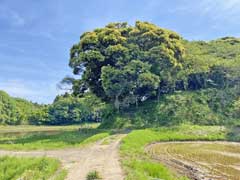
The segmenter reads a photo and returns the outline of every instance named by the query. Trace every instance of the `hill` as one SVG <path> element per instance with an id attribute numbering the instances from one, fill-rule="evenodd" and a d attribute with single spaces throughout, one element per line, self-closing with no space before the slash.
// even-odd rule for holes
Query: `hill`
<path id="1" fill-rule="evenodd" d="M 137 21 L 134 27 L 124 23 L 111 23 L 102 28 L 98 28 L 90 32 L 86 32 L 81 35 L 80 41 L 71 47 L 69 65 L 79 78 L 67 77 L 62 81 L 62 85 L 70 85 L 73 93 L 57 96 L 54 102 L 49 105 L 39 105 L 17 98 L 12 98 L 4 92 L 0 91 L 0 124 L 48 124 L 55 125 L 102 121 L 101 127 L 143 127 L 180 124 L 187 123 L 209 125 L 239 124 L 240 114 L 240 38 L 226 37 L 211 41 L 187 41 L 175 32 L 157 26 L 147 22 Z"/>
<path id="2" fill-rule="evenodd" d="M 140 127 L 166 125 L 170 125 L 182 123 L 204 124 L 208 125 L 219 124 L 235 124 L 239 123 L 240 67 L 240 39 L 232 37 L 226 37 L 211 41 L 189 41 L 185 40 L 178 34 L 172 31 L 164 29 L 150 23 L 137 21 L 135 26 L 131 26 L 126 23 L 111 23 L 103 28 L 99 28 L 92 31 L 84 33 L 81 37 L 79 42 L 72 47 L 69 64 L 75 75 L 79 75 L 80 79 L 72 79 L 67 83 L 72 83 L 73 94 L 76 96 L 83 96 L 86 90 L 90 91 L 109 105 L 115 106 L 103 117 L 103 127 Z"/>
<path id="3" fill-rule="evenodd" d="M 0 124 L 7 124 L 11 125 L 24 124 L 28 124 L 31 116 L 40 106 L 40 105 L 35 104 L 26 100 L 19 98 L 14 98 L 10 96 L 5 92 L 4 91 L 0 91 Z"/>

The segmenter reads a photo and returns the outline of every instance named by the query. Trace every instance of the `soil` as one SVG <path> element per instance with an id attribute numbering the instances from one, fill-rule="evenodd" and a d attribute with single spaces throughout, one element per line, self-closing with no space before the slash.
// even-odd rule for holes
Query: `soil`
<path id="1" fill-rule="evenodd" d="M 208 168 L 211 166 L 208 163 L 198 162 L 187 160 L 179 154 L 173 154 L 169 153 L 168 146 L 162 146 L 164 152 L 160 154 L 158 154 L 154 153 L 154 146 L 159 145 L 179 143 L 183 143 L 185 144 L 189 143 L 193 143 L 197 145 L 203 143 L 207 144 L 210 143 L 217 143 L 227 145 L 232 145 L 239 146 L 240 149 L 240 143 L 230 142 L 220 142 L 198 141 L 176 142 L 172 141 L 174 142 L 169 142 L 155 143 L 148 145 L 145 149 L 148 154 L 150 154 L 153 159 L 164 164 L 170 169 L 174 172 L 176 172 L 178 176 L 186 176 L 190 179 L 195 180 L 228 180 L 232 179 L 236 180 L 240 180 L 240 174 L 239 177 L 230 178 L 226 175 L 221 172 L 216 173 L 219 175 L 213 174 L 213 169 Z M 234 157 L 239 158 L 240 154 L 227 152 L 213 151 L 208 151 L 212 153 L 217 153 L 222 155 Z M 237 170 L 240 170 L 240 166 L 234 166 L 233 168 Z"/>
<path id="2" fill-rule="evenodd" d="M 88 173 L 91 171 L 95 170 L 99 172 L 103 180 L 124 180 L 124 175 L 120 165 L 118 151 L 121 139 L 126 135 L 120 134 L 108 141 L 108 143 L 103 143 L 102 144 L 103 140 L 97 142 L 97 143 L 89 145 L 85 147 L 77 148 L 72 148 L 57 150 L 47 150 L 25 151 L 14 151 L 0 150 L 0 156 L 8 155 L 13 156 L 19 156 L 40 157 L 44 156 L 59 159 L 62 163 L 63 168 L 67 170 L 68 174 L 66 180 L 85 180 Z"/>

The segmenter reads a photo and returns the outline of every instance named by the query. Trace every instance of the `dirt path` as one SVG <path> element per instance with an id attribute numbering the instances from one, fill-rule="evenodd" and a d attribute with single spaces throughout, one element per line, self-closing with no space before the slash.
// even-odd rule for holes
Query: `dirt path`
<path id="1" fill-rule="evenodd" d="M 64 168 L 68 170 L 68 175 L 66 179 L 69 180 L 85 180 L 87 173 L 91 171 L 96 170 L 100 173 L 104 180 L 123 180 L 124 176 L 120 166 L 118 151 L 118 148 L 121 140 L 124 135 L 115 135 L 115 137 L 109 140 L 108 143 L 103 143 L 103 140 L 96 143 L 90 146 L 82 148 L 73 148 L 58 150 L 34 151 L 14 151 L 0 150 L 0 156 L 8 155 L 15 156 L 27 156 L 34 157 L 45 156 L 59 159 L 62 163 Z"/>

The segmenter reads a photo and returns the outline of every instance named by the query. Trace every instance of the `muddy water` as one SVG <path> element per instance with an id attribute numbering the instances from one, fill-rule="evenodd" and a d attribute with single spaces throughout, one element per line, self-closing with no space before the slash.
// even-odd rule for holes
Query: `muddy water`
<path id="1" fill-rule="evenodd" d="M 49 131 L 39 131 L 23 132 L 0 132 L 0 139 L 3 138 L 19 137 L 29 136 L 36 135 L 54 135 L 59 133 L 63 131 L 57 130 L 51 130 Z"/>
<path id="2" fill-rule="evenodd" d="M 41 134 L 43 133 L 49 135 L 53 135 L 57 133 L 62 132 L 61 130 L 50 130 L 48 131 L 39 131 L 23 132 L 6 132 L 0 133 L 0 136 L 17 136 L 26 135 Z"/>

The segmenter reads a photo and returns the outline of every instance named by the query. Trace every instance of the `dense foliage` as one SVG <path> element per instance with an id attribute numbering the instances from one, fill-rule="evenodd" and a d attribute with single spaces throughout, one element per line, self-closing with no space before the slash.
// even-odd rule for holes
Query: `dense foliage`
<path id="1" fill-rule="evenodd" d="M 71 80 L 74 94 L 81 97 L 86 91 L 90 91 L 108 103 L 112 104 L 120 112 L 116 113 L 112 108 L 105 116 L 103 126 L 114 126 L 118 127 L 127 126 L 133 124 L 137 126 L 168 125 L 189 122 L 196 124 L 226 124 L 239 123 L 240 61 L 240 39 L 232 37 L 227 37 L 208 42 L 202 41 L 191 41 L 184 40 L 177 34 L 173 32 L 156 26 L 147 22 L 141 22 L 137 21 L 135 26 L 130 26 L 125 23 L 112 23 L 103 28 L 97 29 L 91 32 L 84 33 L 80 38 L 80 42 L 72 47 L 70 55 L 70 66 L 73 70 L 73 74 L 81 75 L 81 79 Z M 132 107 L 134 103 L 137 107 Z"/>
<path id="2" fill-rule="evenodd" d="M 19 99 L 9 97 L 6 93 L 0 91 L 0 124 L 72 124 L 86 122 L 103 121 L 102 126 L 114 127 L 133 126 L 141 127 L 148 126 L 171 125 L 189 122 L 195 124 L 240 124 L 240 39 L 232 37 L 227 37 L 211 41 L 186 41 L 176 33 L 156 26 L 150 23 L 137 21 L 134 27 L 124 23 L 112 23 L 103 28 L 99 28 L 92 31 L 83 33 L 80 38 L 80 42 L 71 47 L 69 64 L 75 75 L 79 75 L 79 79 L 68 77 L 63 80 L 62 84 L 70 84 L 73 93 L 57 96 L 54 102 L 49 105 L 38 105 Z"/>
<path id="3" fill-rule="evenodd" d="M 207 88 L 215 88 L 222 89 L 228 87 L 239 86 L 240 84 L 240 40 L 236 38 L 229 37 L 225 37 L 220 39 L 208 42 L 201 41 L 193 42 L 184 42 L 186 51 L 185 64 L 185 70 L 183 74 L 187 74 L 186 78 L 188 82 L 188 90 L 193 90 Z"/>
<path id="4" fill-rule="evenodd" d="M 100 122 L 101 120 L 102 112 L 105 106 L 105 104 L 99 99 L 95 96 L 91 94 L 85 94 L 85 96 L 80 98 L 76 97 L 72 97 L 74 96 L 67 94 L 63 96 L 59 96 L 55 99 L 54 103 L 49 106 L 48 113 L 49 119 L 48 117 L 49 124 L 73 124 L 87 122 Z"/>
<path id="5" fill-rule="evenodd" d="M 121 106 L 126 107 L 132 104 L 138 104 L 138 102 L 143 101 L 153 96 L 155 96 L 169 84 L 176 79 L 177 73 L 182 67 L 184 51 L 183 45 L 181 43 L 181 37 L 177 34 L 171 31 L 160 28 L 150 23 L 137 21 L 134 27 L 127 25 L 127 23 L 112 23 L 103 28 L 84 33 L 80 38 L 80 42 L 72 47 L 71 52 L 70 66 L 73 70 L 74 74 L 82 75 L 78 89 L 77 87 L 73 88 L 76 94 L 81 94 L 84 87 L 88 88 L 95 94 L 105 100 L 112 101 L 118 110 Z"/>
<path id="6" fill-rule="evenodd" d="M 183 39 L 177 34 L 171 31 L 160 28 L 147 22 L 141 22 L 137 21 L 134 27 L 130 26 L 125 23 L 112 23 L 103 28 L 97 29 L 91 32 L 87 32 L 82 35 L 79 43 L 74 45 L 71 50 L 70 57 L 70 66 L 73 70 L 74 74 L 81 75 L 81 79 L 73 81 L 73 89 L 75 94 L 81 94 L 88 89 L 98 96 L 106 100 L 112 100 L 116 108 L 122 105 L 127 107 L 131 104 L 146 100 L 150 97 L 155 97 L 160 94 L 173 92 L 176 90 L 197 90 L 203 88 L 222 88 L 235 85 L 239 81 L 240 55 L 240 40 L 236 38 L 228 37 L 208 42 L 201 41 L 197 42 L 189 42 Z"/>
<path id="7" fill-rule="evenodd" d="M 8 124 L 12 125 L 19 124 L 28 124 L 28 120 L 29 120 L 32 113 L 38 108 L 37 105 L 34 104 L 25 100 L 17 98 L 13 98 L 3 91 L 0 91 L 0 124 Z"/>
<path id="8" fill-rule="evenodd" d="M 32 103 L 23 99 L 10 97 L 6 92 L 0 91 L 0 124 L 17 125 L 22 124 L 45 125 L 55 125 L 74 124 L 86 122 L 100 122 L 106 105 L 98 98 L 94 95 L 89 93 L 84 95 L 84 97 L 78 98 L 66 93 L 65 95 L 57 96 L 52 104 L 48 105 L 41 105 Z"/>
<path id="9" fill-rule="evenodd" d="M 106 127 L 113 128 L 134 127 L 154 127 L 184 124 L 189 123 L 193 124 L 206 125 L 240 125 L 239 106 L 240 87 L 237 88 L 232 88 L 219 90 L 214 88 L 206 89 L 195 91 L 178 91 L 174 93 L 170 94 L 166 94 L 161 97 L 160 101 L 155 100 L 147 101 L 143 103 L 138 107 L 132 107 L 125 111 L 120 113 L 114 112 L 109 112 L 108 116 L 104 119 L 101 126 Z"/>

